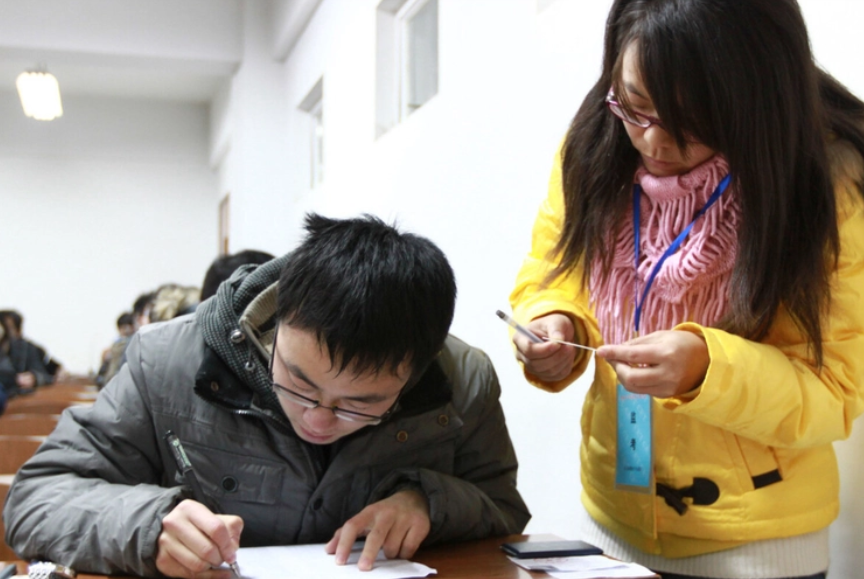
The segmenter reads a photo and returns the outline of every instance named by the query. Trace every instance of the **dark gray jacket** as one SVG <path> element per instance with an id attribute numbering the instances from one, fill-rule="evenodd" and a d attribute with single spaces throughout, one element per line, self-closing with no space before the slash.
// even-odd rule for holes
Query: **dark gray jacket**
<path id="1" fill-rule="evenodd" d="M 424 544 L 521 532 L 530 516 L 516 488 L 517 464 L 500 403 L 497 377 L 487 355 L 450 336 L 436 362 L 403 398 L 395 415 L 382 425 L 363 428 L 324 449 L 297 439 L 269 387 L 265 357 L 259 352 L 272 328 L 273 290 L 284 258 L 236 274 L 194 314 L 142 329 L 130 343 L 127 363 L 103 391 L 91 409 L 75 408 L 65 411 L 56 430 L 16 477 L 3 512 L 8 542 L 22 558 L 45 558 L 88 572 L 156 575 L 155 558 L 162 519 L 189 491 L 177 481 L 177 469 L 163 438 L 172 429 L 183 443 L 207 493 L 223 512 L 241 516 L 245 522 L 241 546 L 326 542 L 349 517 L 407 484 L 422 488 L 430 503 L 431 531 Z"/>

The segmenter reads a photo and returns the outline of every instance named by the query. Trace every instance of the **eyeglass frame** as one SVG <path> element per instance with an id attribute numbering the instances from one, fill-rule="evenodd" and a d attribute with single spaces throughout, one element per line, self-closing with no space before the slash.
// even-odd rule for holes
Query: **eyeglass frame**
<path id="1" fill-rule="evenodd" d="M 273 367 L 278 335 L 278 322 L 274 334 L 273 344 L 268 371 L 269 371 L 269 380 L 277 396 L 281 394 L 286 396 L 288 400 L 306 409 L 322 408 L 332 411 L 336 418 L 350 422 L 367 424 L 373 426 L 381 424 L 399 409 L 399 402 L 408 384 L 403 385 L 389 409 L 380 415 L 373 415 L 344 409 L 337 406 L 324 406 L 317 400 L 309 398 L 275 382 L 273 375 Z"/>
<path id="2" fill-rule="evenodd" d="M 646 130 L 654 124 L 665 130 L 663 123 L 659 118 L 634 111 L 629 112 L 625 110 L 621 103 L 614 99 L 616 96 L 613 90 L 609 90 L 604 102 L 608 110 L 616 117 L 623 121 Z M 640 118 L 645 120 L 647 124 L 636 122 Z M 631 114 L 633 118 L 626 116 Z"/>

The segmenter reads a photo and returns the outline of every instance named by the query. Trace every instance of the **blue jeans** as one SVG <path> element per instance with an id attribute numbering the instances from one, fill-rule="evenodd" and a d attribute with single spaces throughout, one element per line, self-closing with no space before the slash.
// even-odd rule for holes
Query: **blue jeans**
<path id="1" fill-rule="evenodd" d="M 682 575 L 670 573 L 662 573 L 656 572 L 664 579 L 707 579 L 702 577 L 687 575 Z M 789 578 L 777 578 L 780 579 L 826 579 L 826 574 L 825 572 L 805 577 Z"/>

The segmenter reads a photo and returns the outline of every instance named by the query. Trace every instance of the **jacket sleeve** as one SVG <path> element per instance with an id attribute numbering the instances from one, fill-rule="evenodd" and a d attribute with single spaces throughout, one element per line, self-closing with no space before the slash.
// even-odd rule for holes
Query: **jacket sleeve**
<path id="1" fill-rule="evenodd" d="M 549 183 L 547 196 L 540 206 L 532 231 L 532 243 L 531 248 L 520 269 L 510 299 L 515 318 L 523 323 L 554 312 L 566 314 L 575 322 L 576 342 L 597 347 L 601 340 L 598 327 L 590 309 L 587 291 L 582 288 L 581 280 L 582 272 L 581 268 L 547 283 L 546 277 L 557 266 L 557 257 L 554 250 L 562 232 L 564 215 L 564 203 L 562 183 L 561 156 L 560 150 L 556 156 Z M 562 390 L 581 375 L 587 367 L 590 357 L 587 351 L 579 350 L 571 374 L 558 382 L 545 382 L 526 371 L 525 376 L 530 383 L 542 389 L 555 392 Z"/>
<path id="2" fill-rule="evenodd" d="M 815 369 L 805 340 L 787 313 L 781 310 L 765 342 L 758 343 L 714 329 L 687 324 L 678 327 L 703 335 L 709 348 L 710 364 L 705 380 L 694 396 L 686 396 L 665 400 L 667 408 L 764 444 L 779 448 L 809 447 L 827 444 L 849 437 L 854 419 L 864 411 L 864 248 L 864 203 L 855 183 L 847 182 L 838 187 L 839 225 L 841 244 L 838 266 L 832 281 L 832 299 L 826 323 L 823 327 L 823 368 Z"/>
<path id="3" fill-rule="evenodd" d="M 442 542 L 471 540 L 522 532 L 531 516 L 516 487 L 518 465 L 499 399 L 500 387 L 492 363 L 485 354 L 475 349 L 470 349 L 462 355 L 473 358 L 461 367 L 471 369 L 460 378 L 468 387 L 454 389 L 454 404 L 460 411 L 463 423 L 456 447 L 453 474 L 448 474 L 425 468 L 395 470 L 379 484 L 373 493 L 370 502 L 374 502 L 391 494 L 406 484 L 421 488 L 429 501 L 431 530 L 423 544 L 428 545 Z"/>
<path id="4" fill-rule="evenodd" d="M 162 464 L 150 416 L 138 336 L 130 349 L 129 362 L 89 408 L 73 408 L 65 410 L 56 429 L 17 475 L 10 490 L 4 513 L 7 543 L 24 559 L 48 559 L 84 572 L 133 574 L 156 577 L 155 557 L 162 519 L 179 500 L 181 487 L 161 488 Z"/>

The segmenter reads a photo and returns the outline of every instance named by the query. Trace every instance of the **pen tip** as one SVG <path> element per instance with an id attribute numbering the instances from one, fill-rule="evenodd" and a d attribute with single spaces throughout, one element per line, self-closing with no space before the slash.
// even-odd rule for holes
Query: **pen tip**
<path id="1" fill-rule="evenodd" d="M 500 310 L 496 310 L 496 314 L 498 317 L 503 319 L 505 316 L 505 314 Z"/>

